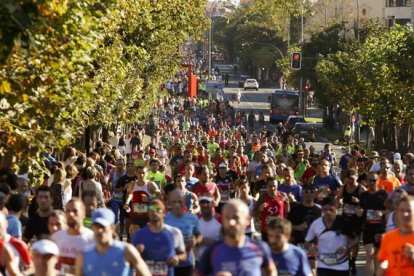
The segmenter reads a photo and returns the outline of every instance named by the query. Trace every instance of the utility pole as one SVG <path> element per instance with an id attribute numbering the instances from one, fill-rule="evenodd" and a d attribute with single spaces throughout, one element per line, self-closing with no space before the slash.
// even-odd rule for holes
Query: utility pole
<path id="1" fill-rule="evenodd" d="M 300 84 L 299 95 L 301 111 L 302 115 L 305 116 L 305 107 L 303 85 L 303 77 L 301 77 L 300 80 Z M 303 0 L 299 0 L 301 5 L 301 43 L 303 47 L 304 39 L 304 13 Z"/>
<path id="2" fill-rule="evenodd" d="M 211 61 L 212 53 L 212 39 L 213 28 L 212 15 L 212 11 L 215 5 L 217 4 L 218 0 L 215 0 L 215 1 L 212 5 L 210 9 L 210 14 L 209 12 L 210 20 L 209 37 L 209 42 L 208 63 L 209 69 L 208 67 L 209 76 L 211 75 L 212 71 Z"/>
<path id="3" fill-rule="evenodd" d="M 355 124 L 355 128 L 354 128 L 356 132 L 355 135 L 355 141 L 359 146 L 360 140 L 360 128 L 359 115 L 357 110 L 355 113 L 355 119 L 356 117 Z M 360 12 L 359 5 L 359 0 L 356 0 L 357 6 L 357 40 L 359 44 L 360 42 L 360 32 L 359 34 L 360 22 L 359 16 Z"/>

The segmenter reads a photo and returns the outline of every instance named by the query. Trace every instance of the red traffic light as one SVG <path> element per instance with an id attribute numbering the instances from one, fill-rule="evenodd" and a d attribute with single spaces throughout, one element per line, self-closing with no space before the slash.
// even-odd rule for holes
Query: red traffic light
<path id="1" fill-rule="evenodd" d="M 293 57 L 293 59 L 297 61 L 298 60 L 300 59 L 300 55 L 298 54 L 294 54 Z"/>
<path id="2" fill-rule="evenodd" d="M 306 84 L 304 87 L 305 91 L 308 91 L 309 87 L 310 86 Z"/>
<path id="3" fill-rule="evenodd" d="M 292 53 L 291 65 L 291 69 L 296 70 L 300 70 L 301 68 L 302 53 Z"/>

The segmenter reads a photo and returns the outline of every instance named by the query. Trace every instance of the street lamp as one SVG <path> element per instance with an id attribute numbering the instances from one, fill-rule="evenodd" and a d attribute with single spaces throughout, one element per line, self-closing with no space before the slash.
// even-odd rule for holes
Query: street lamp
<path id="1" fill-rule="evenodd" d="M 359 4 L 359 0 L 356 0 L 357 8 L 357 41 L 360 42 L 359 27 L 360 22 L 358 21 L 360 21 L 359 18 L 359 11 L 360 13 Z"/>
<path id="2" fill-rule="evenodd" d="M 218 2 L 220 0 L 215 0 L 211 7 L 210 8 L 209 16 L 210 18 L 209 38 L 209 53 L 208 62 L 209 76 L 211 75 L 211 71 L 212 67 L 211 67 L 212 45 L 212 23 L 213 25 L 212 18 L 212 11 L 214 7 Z"/>

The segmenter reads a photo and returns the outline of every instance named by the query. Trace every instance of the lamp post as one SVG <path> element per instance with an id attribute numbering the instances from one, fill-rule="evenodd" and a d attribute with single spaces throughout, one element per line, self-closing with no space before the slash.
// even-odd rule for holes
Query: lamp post
<path id="1" fill-rule="evenodd" d="M 360 11 L 359 6 L 359 0 L 356 0 L 357 8 L 357 41 L 360 42 L 360 37 L 359 32 L 360 24 L 359 26 L 360 22 L 359 15 Z"/>
<path id="2" fill-rule="evenodd" d="M 212 25 L 213 25 L 212 18 L 212 11 L 214 7 L 218 2 L 220 0 L 215 0 L 211 7 L 210 8 L 209 16 L 210 18 L 209 38 L 209 42 L 208 61 L 209 76 L 211 75 L 211 71 L 212 69 L 211 65 L 212 47 L 212 32 L 213 34 Z"/>

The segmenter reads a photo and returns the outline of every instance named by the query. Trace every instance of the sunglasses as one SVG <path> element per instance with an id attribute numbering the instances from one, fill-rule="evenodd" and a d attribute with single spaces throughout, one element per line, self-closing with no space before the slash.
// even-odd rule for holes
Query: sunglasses
<path id="1" fill-rule="evenodd" d="M 164 208 L 156 205 L 151 205 L 149 206 L 149 210 L 150 210 L 158 212 L 163 212 L 164 210 Z"/>
<path id="2" fill-rule="evenodd" d="M 377 182 L 378 179 L 368 179 L 368 182 L 375 183 L 373 182 Z"/>
<path id="3" fill-rule="evenodd" d="M 390 167 L 384 166 L 381 167 L 384 169 L 390 169 Z"/>
<path id="4" fill-rule="evenodd" d="M 304 190 L 303 193 L 307 194 L 311 194 L 315 192 L 311 190 Z"/>

